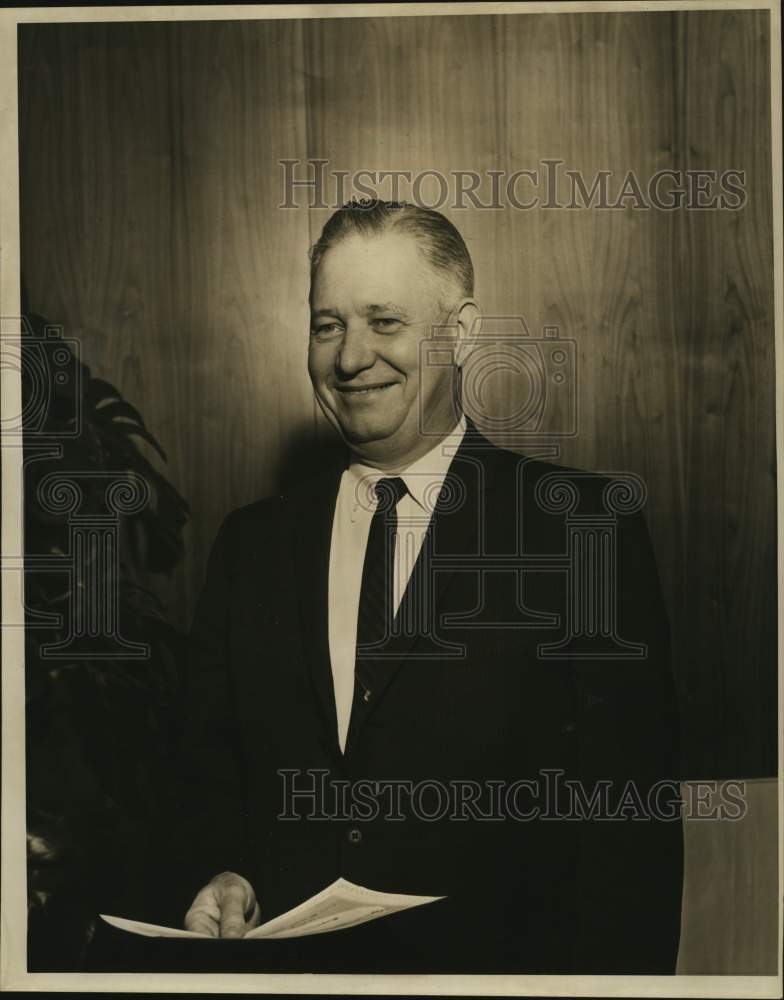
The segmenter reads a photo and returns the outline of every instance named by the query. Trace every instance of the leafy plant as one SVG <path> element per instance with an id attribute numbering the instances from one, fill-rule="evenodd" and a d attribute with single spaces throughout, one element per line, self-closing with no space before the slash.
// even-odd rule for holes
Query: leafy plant
<path id="1" fill-rule="evenodd" d="M 155 591 L 154 576 L 172 572 L 183 552 L 182 532 L 189 515 L 188 505 L 153 462 L 167 458 L 140 414 L 111 383 L 94 377 L 68 341 L 51 333 L 43 317 L 28 314 L 22 337 L 25 519 L 26 689 L 29 969 L 42 971 L 78 969 L 100 906 L 132 889 L 165 792 L 173 736 L 170 709 L 183 637 L 166 621 L 165 610 Z M 107 482 L 141 487 L 148 497 L 141 509 L 114 515 L 117 560 L 108 559 L 100 544 L 85 549 L 80 560 L 74 556 L 74 515 L 99 525 L 107 514 Z M 77 606 L 89 615 L 99 593 L 117 595 L 117 618 L 112 627 L 126 643 L 145 644 L 150 652 L 143 658 L 127 658 L 121 645 L 98 629 L 83 628 L 75 642 L 73 624 Z M 78 495 L 78 511 L 61 509 L 46 499 L 54 484 L 72 483 Z M 52 658 L 52 644 L 64 644 L 57 658 Z M 56 615 L 41 625 L 41 615 Z"/>

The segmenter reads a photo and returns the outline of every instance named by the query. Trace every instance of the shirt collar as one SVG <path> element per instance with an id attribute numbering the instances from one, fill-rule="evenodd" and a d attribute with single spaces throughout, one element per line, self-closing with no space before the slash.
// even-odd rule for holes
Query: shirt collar
<path id="1" fill-rule="evenodd" d="M 420 508 L 428 514 L 432 513 L 441 487 L 446 477 L 450 464 L 464 437 L 467 427 L 465 415 L 461 415 L 460 419 L 453 430 L 429 451 L 397 475 L 402 478 L 410 495 Z M 352 459 L 347 470 L 358 488 L 360 484 L 369 490 L 370 486 L 388 474 Z"/>

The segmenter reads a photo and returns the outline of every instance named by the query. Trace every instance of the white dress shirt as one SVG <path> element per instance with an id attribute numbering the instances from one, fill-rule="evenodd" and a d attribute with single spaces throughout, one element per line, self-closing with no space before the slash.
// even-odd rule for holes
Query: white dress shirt
<path id="1" fill-rule="evenodd" d="M 328 618 L 329 646 L 337 715 L 340 749 L 344 752 L 353 698 L 358 614 L 364 560 L 371 520 L 377 504 L 373 487 L 378 480 L 392 475 L 353 460 L 341 477 L 332 526 L 328 591 Z M 408 491 L 397 504 L 397 530 L 394 557 L 394 606 L 397 613 L 426 534 L 438 496 L 453 458 L 465 434 L 466 424 L 463 416 L 452 432 L 430 451 L 397 475 L 405 482 Z"/>

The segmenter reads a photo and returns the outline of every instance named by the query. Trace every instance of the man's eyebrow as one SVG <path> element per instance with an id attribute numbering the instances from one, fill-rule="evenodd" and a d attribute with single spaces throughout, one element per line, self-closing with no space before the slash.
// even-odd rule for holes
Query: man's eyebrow
<path id="1" fill-rule="evenodd" d="M 406 318 L 410 318 L 410 313 L 401 306 L 391 302 L 370 304 L 363 307 L 363 313 L 368 316 L 375 314 L 386 312 L 391 312 Z M 311 318 L 316 319 L 327 316 L 332 317 L 339 317 L 339 311 L 333 308 L 322 308 L 311 312 Z"/>
<path id="2" fill-rule="evenodd" d="M 382 312 L 392 312 L 407 317 L 410 315 L 403 307 L 391 302 L 375 304 L 369 304 L 363 308 L 366 315 Z"/>

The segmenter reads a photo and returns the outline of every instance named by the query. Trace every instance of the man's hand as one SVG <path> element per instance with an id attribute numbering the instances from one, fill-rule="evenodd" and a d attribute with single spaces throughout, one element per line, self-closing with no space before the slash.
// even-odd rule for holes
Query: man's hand
<path id="1" fill-rule="evenodd" d="M 221 938 L 242 938 L 249 931 L 260 923 L 260 910 L 253 888 L 247 880 L 234 872 L 222 872 L 199 891 L 185 917 L 184 924 L 187 930 Z"/>

